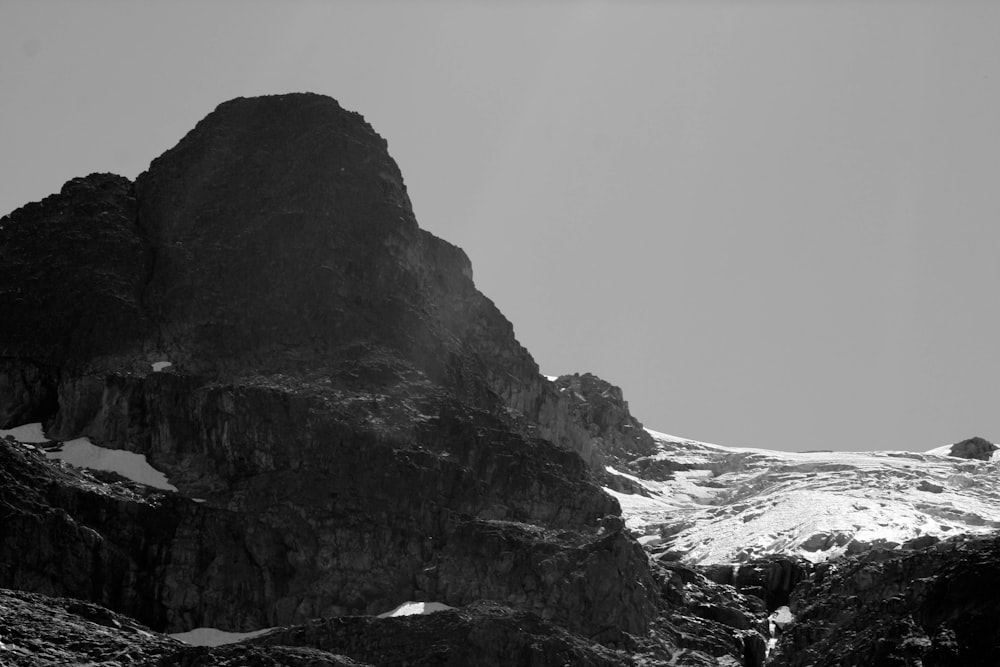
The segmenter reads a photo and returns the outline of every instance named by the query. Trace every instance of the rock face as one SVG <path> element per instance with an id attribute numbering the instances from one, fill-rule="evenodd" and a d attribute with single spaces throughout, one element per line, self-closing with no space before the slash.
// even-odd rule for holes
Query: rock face
<path id="1" fill-rule="evenodd" d="M 138 356 L 150 328 L 140 299 L 150 266 L 149 251 L 136 226 L 136 203 L 129 180 L 110 174 L 95 174 L 67 182 L 60 193 L 26 206 L 0 220 L 0 358 L 0 428 L 50 417 L 58 411 L 59 375 L 77 373 L 95 358 L 121 351 Z"/>
<path id="2" fill-rule="evenodd" d="M 661 613 L 654 623 L 650 638 L 644 643 L 651 657 L 662 660 L 666 664 L 713 665 L 760 667 L 766 659 L 769 630 L 764 602 L 753 595 L 742 595 L 731 586 L 714 583 L 699 570 L 676 562 L 660 559 L 654 565 L 663 605 Z"/>
<path id="3" fill-rule="evenodd" d="M 154 664 L 160 657 L 169 655 L 181 648 L 180 643 L 168 637 L 154 633 L 129 617 L 111 612 L 105 608 L 76 599 L 56 598 L 25 592 L 0 589 L 0 660 L 7 667 L 54 667 L 58 665 L 91 665 L 95 667 L 120 667 L 124 665 Z"/>
<path id="4" fill-rule="evenodd" d="M 371 126 L 327 97 L 299 94 L 235 100 L 221 105 L 134 182 L 101 173 L 69 182 L 60 193 L 0 219 L 0 428 L 40 419 L 53 440 L 86 436 L 102 446 L 138 452 L 170 477 L 180 494 L 153 493 L 60 469 L 34 451 L 12 442 L 3 444 L 5 517 L 0 533 L 0 585 L 93 600 L 160 630 L 178 631 L 206 625 L 237 631 L 304 622 L 316 617 L 380 613 L 406 600 L 432 599 L 455 606 L 491 599 L 613 646 L 645 631 L 657 612 L 657 595 L 646 555 L 621 528 L 618 505 L 596 483 L 613 423 L 574 407 L 544 378 L 502 314 L 475 288 L 466 254 L 418 228 L 398 169 Z"/>
<path id="5" fill-rule="evenodd" d="M 807 579 L 813 569 L 813 565 L 808 561 L 800 558 L 779 556 L 772 556 L 738 565 L 721 564 L 704 567 L 702 571 L 705 576 L 716 583 L 732 586 L 741 593 L 754 596 L 763 601 L 768 612 L 772 612 L 778 608 L 789 604 L 791 594 L 799 583 Z"/>
<path id="6" fill-rule="evenodd" d="M 628 663 L 625 654 L 583 640 L 528 613 L 511 611 L 494 603 L 478 603 L 462 609 L 441 611 L 430 615 L 380 619 L 358 617 L 316 620 L 304 626 L 275 631 L 250 641 L 253 646 L 309 646 L 348 656 L 356 660 L 382 665 L 480 665 L 487 667 L 514 665 L 580 665 L 584 667 L 612 667 Z"/>
<path id="7" fill-rule="evenodd" d="M 560 395 L 568 404 L 568 411 L 572 420 L 586 426 L 589 437 L 609 463 L 624 463 L 653 454 L 657 449 L 653 439 L 644 429 L 642 424 L 631 415 L 621 389 L 592 374 L 585 373 L 559 376 L 553 383 Z"/>
<path id="8" fill-rule="evenodd" d="M 974 437 L 954 444 L 950 450 L 950 455 L 956 457 L 971 459 L 975 459 L 988 461 L 992 456 L 992 454 L 1000 448 L 981 437 Z"/>
<path id="9" fill-rule="evenodd" d="M 781 638 L 772 665 L 825 665 L 921 665 L 928 667 L 955 665 L 995 665 L 1000 643 L 997 621 L 1000 616 L 1000 537 L 949 540 L 917 551 L 874 551 L 833 563 L 819 565 L 814 576 L 793 593 L 791 609 L 797 618 Z"/>

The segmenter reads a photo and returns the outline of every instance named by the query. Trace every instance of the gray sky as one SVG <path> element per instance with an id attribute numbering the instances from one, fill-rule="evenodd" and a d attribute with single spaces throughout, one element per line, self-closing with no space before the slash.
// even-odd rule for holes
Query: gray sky
<path id="1" fill-rule="evenodd" d="M 234 96 L 307 90 L 332 96 L 373 123 L 401 167 L 421 226 L 467 250 L 479 288 L 497 303 L 546 374 L 591 371 L 623 387 L 634 414 L 650 428 L 712 442 L 783 449 L 926 449 L 974 435 L 1000 440 L 1000 406 L 997 286 L 1000 282 L 1000 2 L 769 2 L 499 3 L 59 2 L 0 2 L 0 212 L 57 191 L 65 180 L 99 170 L 134 177 L 219 103 Z"/>

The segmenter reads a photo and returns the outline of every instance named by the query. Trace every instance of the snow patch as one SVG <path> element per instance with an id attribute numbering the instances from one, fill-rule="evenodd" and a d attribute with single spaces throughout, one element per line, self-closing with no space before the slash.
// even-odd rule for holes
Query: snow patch
<path id="1" fill-rule="evenodd" d="M 795 618 L 793 614 L 788 606 L 781 606 L 776 609 L 769 617 L 770 622 L 781 629 L 794 622 Z"/>
<path id="2" fill-rule="evenodd" d="M 166 476 L 148 463 L 145 456 L 130 451 L 109 449 L 93 445 L 88 438 L 80 438 L 62 443 L 60 451 L 46 451 L 47 458 L 63 461 L 71 465 L 84 468 L 114 472 L 133 481 L 163 490 L 177 491 L 177 488 L 169 483 Z"/>
<path id="3" fill-rule="evenodd" d="M 378 615 L 378 618 L 386 618 L 413 615 L 424 615 L 455 608 L 438 602 L 424 602 L 408 601 L 401 604 L 392 610 Z"/>
<path id="4" fill-rule="evenodd" d="M 553 382 L 557 381 L 559 376 L 555 376 L 545 375 L 544 376 L 548 381 Z"/>
<path id="5" fill-rule="evenodd" d="M 0 430 L 0 438 L 10 435 L 20 442 L 25 443 L 44 443 L 50 441 L 46 437 L 43 432 L 41 423 L 29 423 L 7 430 Z"/>
<path id="6" fill-rule="evenodd" d="M 193 646 L 213 647 L 237 642 L 262 635 L 274 629 L 270 628 L 249 632 L 240 633 L 223 631 L 213 628 L 197 628 L 186 632 L 168 635 L 172 638 Z"/>
<path id="7" fill-rule="evenodd" d="M 172 362 L 168 361 L 159 361 L 151 364 L 153 372 L 160 372 L 172 366 Z"/>

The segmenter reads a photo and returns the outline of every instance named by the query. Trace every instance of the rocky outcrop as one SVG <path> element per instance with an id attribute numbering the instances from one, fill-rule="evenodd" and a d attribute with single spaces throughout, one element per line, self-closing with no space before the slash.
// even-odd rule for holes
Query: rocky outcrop
<path id="1" fill-rule="evenodd" d="M 981 437 L 975 437 L 961 441 L 951 446 L 949 453 L 950 456 L 988 461 L 992 457 L 993 453 L 1000 448 Z"/>
<path id="2" fill-rule="evenodd" d="M 392 618 L 358 617 L 316 620 L 304 625 L 280 628 L 257 638 L 213 648 L 188 646 L 97 605 L 72 599 L 0 589 L 0 660 L 11 667 L 28 667 L 66 665 L 179 667 L 363 667 L 367 665 L 491 665 L 566 664 L 606 667 L 634 664 L 625 653 L 605 648 L 526 612 L 520 612 L 492 603 L 478 603 L 462 609 L 446 610 L 429 615 Z"/>
<path id="3" fill-rule="evenodd" d="M 770 635 L 764 603 L 758 598 L 741 594 L 731 586 L 714 583 L 697 569 L 672 561 L 661 559 L 654 563 L 654 573 L 660 592 L 660 613 L 652 624 L 649 636 L 640 642 L 641 654 L 646 659 L 662 661 L 666 664 L 701 666 L 759 667 L 764 664 L 768 639 Z"/>
<path id="4" fill-rule="evenodd" d="M 116 614 L 102 607 L 75 599 L 50 597 L 21 591 L 0 589 L 0 662 L 7 667 L 53 667 L 65 665 L 90 665 L 94 667 L 122 667 L 126 665 L 148 665 L 182 648 L 180 643 L 168 637 L 154 633 L 127 616 Z"/>
<path id="5" fill-rule="evenodd" d="M 771 664 L 780 666 L 907 665 L 930 667 L 954 665 L 994 665 L 1000 646 L 996 623 L 1000 609 L 1000 537 L 983 538 L 957 538 L 915 551 L 874 550 L 865 554 L 818 565 L 815 574 L 795 590 L 790 605 L 796 621 L 785 630 Z"/>
<path id="6" fill-rule="evenodd" d="M 772 612 L 779 607 L 788 605 L 791 594 L 798 584 L 807 579 L 814 565 L 805 559 L 792 556 L 770 556 L 739 564 L 719 564 L 700 567 L 699 571 L 715 583 L 733 586 L 741 594 L 754 596 L 763 602 L 767 611 Z"/>
<path id="7" fill-rule="evenodd" d="M 309 646 L 345 655 L 359 661 L 382 665 L 480 665 L 484 667 L 515 665 L 572 665 L 607 667 L 632 664 L 626 655 L 589 642 L 543 620 L 531 613 L 517 612 L 493 603 L 479 603 L 460 609 L 446 610 L 427 615 L 380 619 L 359 617 L 315 620 L 303 626 L 275 631 L 248 642 L 258 646 Z"/>
<path id="8" fill-rule="evenodd" d="M 656 448 L 653 439 L 644 429 L 641 423 L 631 415 L 620 388 L 589 373 L 560 376 L 552 383 L 567 406 L 564 410 L 569 414 L 571 420 L 585 427 L 590 440 L 608 462 L 622 464 L 654 453 Z"/>
<path id="9" fill-rule="evenodd" d="M 369 663 L 362 663 L 343 656 L 310 647 L 296 646 L 280 646 L 266 647 L 242 644 L 214 647 L 193 647 L 180 650 L 149 664 L 148 667 L 374 667 Z"/>

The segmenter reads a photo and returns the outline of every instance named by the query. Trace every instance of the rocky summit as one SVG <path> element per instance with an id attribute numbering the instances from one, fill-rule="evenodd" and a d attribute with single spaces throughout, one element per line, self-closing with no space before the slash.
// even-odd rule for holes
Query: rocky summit
<path id="1" fill-rule="evenodd" d="M 997 651 L 996 526 L 993 445 L 977 438 L 936 453 L 837 456 L 787 455 L 714 446 L 647 431 L 631 414 L 619 388 L 588 373 L 545 377 L 496 306 L 475 288 L 470 261 L 460 249 L 420 229 L 387 144 L 359 115 L 318 94 L 293 94 L 231 100 L 219 106 L 134 181 L 111 174 L 90 174 L 0 220 L 0 665 L 539 665 L 990 664 Z"/>

